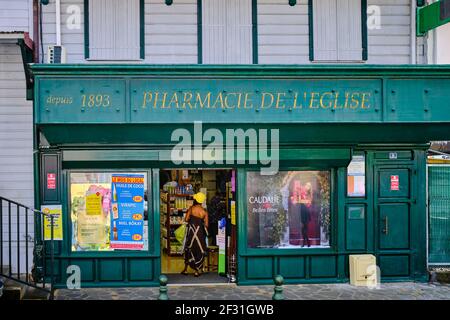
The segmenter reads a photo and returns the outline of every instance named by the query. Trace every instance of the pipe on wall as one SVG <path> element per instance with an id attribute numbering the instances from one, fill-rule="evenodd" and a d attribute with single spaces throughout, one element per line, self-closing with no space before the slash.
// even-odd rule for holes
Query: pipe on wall
<path id="1" fill-rule="evenodd" d="M 56 20 L 56 45 L 59 46 L 61 45 L 61 4 L 60 0 L 56 0 L 55 8 Z"/>
<path id="2" fill-rule="evenodd" d="M 417 0 L 411 0 L 411 22 L 410 20 L 411 28 L 411 32 L 410 30 L 411 37 L 410 42 L 410 46 L 411 64 L 417 64 L 417 47 L 416 26 L 416 20 Z"/>
<path id="3" fill-rule="evenodd" d="M 33 0 L 33 41 L 34 45 L 33 50 L 33 60 L 35 63 L 39 63 L 39 56 L 40 58 L 39 50 L 40 46 L 39 27 L 39 0 Z"/>

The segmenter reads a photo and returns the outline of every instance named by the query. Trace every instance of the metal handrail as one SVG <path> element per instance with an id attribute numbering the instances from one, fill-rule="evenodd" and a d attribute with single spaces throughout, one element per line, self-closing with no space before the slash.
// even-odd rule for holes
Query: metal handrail
<path id="1" fill-rule="evenodd" d="M 54 215 L 43 212 L 6 198 L 0 196 L 0 277 L 6 278 L 21 284 L 49 293 L 49 299 L 53 301 L 54 295 Z M 29 263 L 29 244 L 33 241 L 33 250 L 42 244 L 42 266 L 43 270 L 42 281 L 30 276 Z M 13 257 L 12 245 L 13 241 L 12 236 L 13 227 L 12 226 L 13 211 L 15 211 L 17 238 L 16 236 L 17 245 L 16 249 L 17 259 L 16 264 L 17 272 L 13 273 L 12 255 Z M 20 237 L 21 225 L 20 226 L 22 216 L 25 228 L 25 276 L 21 275 L 21 241 Z M 50 219 L 50 267 L 47 274 L 46 262 L 47 258 L 45 232 L 45 220 Z M 34 222 L 36 222 L 33 240 L 29 239 L 29 232 L 28 223 L 29 213 L 33 213 Z M 4 217 L 8 216 L 7 235 L 7 239 L 4 239 Z M 5 249 L 8 249 L 8 264 L 5 265 L 4 256 Z M 36 268 L 36 256 L 33 252 L 33 264 Z M 46 283 L 46 277 L 50 275 L 50 283 Z M 8 266 L 8 271 L 4 272 L 3 266 Z M 7 213 L 3 211 L 5 206 L 7 209 Z M 38 232 L 38 227 L 40 227 L 40 232 Z M 39 234 L 39 239 L 35 236 Z M 48 289 L 46 285 L 51 286 Z"/>

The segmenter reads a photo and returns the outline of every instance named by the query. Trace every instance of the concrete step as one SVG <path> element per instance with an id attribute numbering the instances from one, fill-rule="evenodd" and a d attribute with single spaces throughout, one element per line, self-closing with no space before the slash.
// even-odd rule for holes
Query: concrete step
<path id="1" fill-rule="evenodd" d="M 27 287 L 22 298 L 22 300 L 48 300 L 50 296 L 50 294 L 49 293 L 42 290 L 37 289 L 32 287 Z"/>
<path id="2" fill-rule="evenodd" d="M 47 292 L 37 289 L 13 280 L 7 278 L 3 278 L 2 281 L 4 283 L 3 294 L 0 298 L 2 300 L 47 300 L 49 296 Z M 25 277 L 22 278 L 25 279 Z"/>
<path id="3" fill-rule="evenodd" d="M 433 270 L 430 271 L 430 282 L 449 283 L 450 283 L 450 268 L 448 267 L 444 267 L 446 268 L 437 268 Z"/>

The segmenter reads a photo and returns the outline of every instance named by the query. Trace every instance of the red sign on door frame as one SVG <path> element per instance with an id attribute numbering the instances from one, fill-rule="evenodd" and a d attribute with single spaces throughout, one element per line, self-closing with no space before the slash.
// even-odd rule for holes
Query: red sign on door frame
<path id="1" fill-rule="evenodd" d="M 399 176 L 397 175 L 391 175 L 390 182 L 390 187 L 391 191 L 398 191 L 399 189 Z"/>
<path id="2" fill-rule="evenodd" d="M 47 173 L 47 189 L 56 189 L 56 174 L 54 173 Z"/>

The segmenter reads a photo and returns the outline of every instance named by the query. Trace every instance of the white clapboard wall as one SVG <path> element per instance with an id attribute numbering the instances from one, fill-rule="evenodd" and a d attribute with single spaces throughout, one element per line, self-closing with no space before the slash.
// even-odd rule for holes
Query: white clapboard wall
<path id="1" fill-rule="evenodd" d="M 145 0 L 145 60 L 131 60 L 130 63 L 181 64 L 196 64 L 198 60 L 197 53 L 197 0 L 178 0 L 168 7 L 163 0 Z M 258 62 L 262 64 L 309 64 L 309 41 L 308 2 L 304 0 L 300 1 L 294 6 L 289 6 L 288 0 L 257 0 Z M 251 0 L 203 0 L 202 34 L 203 63 L 252 63 Z M 381 29 L 368 29 L 368 63 L 379 64 L 411 64 L 411 0 L 368 0 L 368 6 L 376 5 L 381 11 Z M 67 62 L 72 63 L 87 62 L 84 58 L 84 15 L 83 0 L 61 0 L 61 18 L 62 44 L 67 48 Z M 360 33 L 340 33 L 340 57 L 353 62 L 356 50 L 359 56 Z M 49 5 L 44 6 L 44 54 L 49 44 L 55 44 L 55 0 L 51 0 Z M 75 28 L 66 22 L 72 18 L 74 5 L 81 14 L 79 27 Z M 417 38 L 417 54 L 419 64 L 424 62 L 424 44 L 422 38 Z M 336 0 L 342 3 L 336 7 L 343 12 L 349 12 L 345 8 L 356 0 Z M 359 26 L 358 18 L 349 23 Z M 225 18 L 231 27 L 225 30 Z"/>
<path id="2" fill-rule="evenodd" d="M 10 31 L 19 31 L 30 32 L 31 37 L 33 29 L 33 21 L 32 0 L 0 0 L 0 32 Z"/>
<path id="3" fill-rule="evenodd" d="M 33 182 L 33 137 L 32 102 L 26 100 L 26 84 L 21 55 L 19 46 L 13 42 L 11 43 L 0 42 L 0 195 L 31 207 L 34 207 Z M 16 229 L 17 224 L 15 206 L 11 221 L 12 252 L 16 253 L 17 237 Z M 20 225 L 21 260 L 25 261 L 25 253 L 23 243 L 25 239 L 25 220 L 22 214 L 18 225 Z M 3 204 L 3 238 L 6 239 L 9 234 L 8 227 L 7 207 Z M 31 214 L 28 225 L 29 230 L 28 234 L 33 237 L 33 219 Z M 8 252 L 4 247 L 3 254 L 5 264 Z M 16 266 L 17 255 L 13 254 L 13 265 Z M 24 261 L 20 269 L 24 270 Z M 29 254 L 31 258 L 32 243 Z M 32 258 L 28 260 L 30 266 Z"/>
<path id="4" fill-rule="evenodd" d="M 368 30 L 368 63 L 379 64 L 407 64 L 411 63 L 411 0 L 368 0 L 368 6 L 375 5 L 381 9 L 381 25 L 380 29 L 376 29 Z M 419 42 L 418 54 L 421 55 L 422 51 Z"/>
<path id="5" fill-rule="evenodd" d="M 30 207 L 34 207 L 33 168 L 33 137 L 32 102 L 26 100 L 26 82 L 20 48 L 14 40 L 0 40 L 0 196 L 14 200 Z M 0 0 L 0 32 L 32 32 L 32 3 L 28 0 L 20 0 L 14 1 Z M 17 273 L 17 228 L 16 207 L 12 206 L 13 211 L 11 222 L 12 233 L 11 256 L 12 271 Z M 21 272 L 25 272 L 25 250 L 24 241 L 26 237 L 24 216 L 21 211 L 19 222 L 19 240 L 21 244 L 20 250 Z M 4 239 L 9 238 L 7 205 L 3 203 L 2 225 Z M 5 241 L 2 252 L 4 265 L 9 265 L 8 256 L 8 246 Z M 33 237 L 33 215 L 28 221 L 28 236 Z M 31 241 L 28 253 L 28 266 L 31 267 L 33 246 Z"/>
<path id="6" fill-rule="evenodd" d="M 259 56 L 258 61 L 261 64 L 302 64 L 309 63 L 309 46 L 308 23 L 308 6 L 306 1 L 297 1 L 297 5 L 293 6 L 289 6 L 288 1 L 282 0 L 259 0 L 257 3 L 258 37 L 258 52 Z"/>

